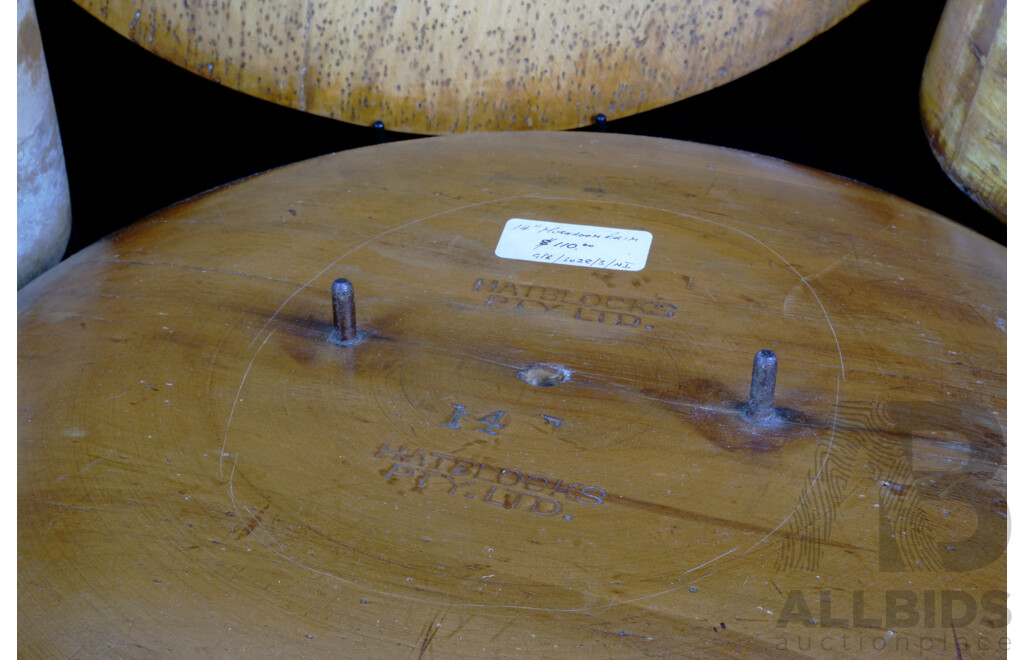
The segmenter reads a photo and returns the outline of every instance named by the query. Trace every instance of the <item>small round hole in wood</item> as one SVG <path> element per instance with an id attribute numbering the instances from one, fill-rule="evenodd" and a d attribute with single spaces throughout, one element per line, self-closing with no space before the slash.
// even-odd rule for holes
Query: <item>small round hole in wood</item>
<path id="1" fill-rule="evenodd" d="M 537 364 L 517 373 L 518 378 L 531 385 L 539 387 L 552 387 L 560 384 L 570 379 L 571 372 L 563 366 L 555 364 Z"/>

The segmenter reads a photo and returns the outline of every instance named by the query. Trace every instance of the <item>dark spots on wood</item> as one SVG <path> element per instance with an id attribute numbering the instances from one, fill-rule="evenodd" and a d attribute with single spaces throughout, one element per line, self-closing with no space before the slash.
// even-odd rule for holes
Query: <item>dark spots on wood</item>
<path id="1" fill-rule="evenodd" d="M 438 623 L 431 621 L 428 625 L 428 629 L 425 633 L 424 638 L 419 650 L 418 658 L 422 659 L 440 627 Z"/>
<path id="2" fill-rule="evenodd" d="M 340 116 L 363 125 L 384 114 L 395 131 L 425 133 L 577 127 L 589 124 L 596 111 L 628 115 L 689 96 L 737 77 L 789 50 L 855 9 L 864 0 L 847 0 L 821 12 L 806 12 L 803 0 L 784 12 L 786 21 L 751 21 L 744 9 L 719 7 L 717 13 L 656 3 L 643 9 L 608 5 L 600 12 L 604 20 L 595 21 L 583 10 L 542 13 L 528 4 L 508 16 L 482 6 L 460 12 L 443 5 L 424 5 L 413 19 L 399 22 L 394 8 L 363 12 L 333 11 L 318 3 L 303 16 L 252 8 L 241 10 L 241 26 L 233 26 L 236 16 L 216 5 L 177 12 L 175 24 L 162 25 L 154 8 L 132 23 L 131 33 L 146 49 L 163 54 L 174 63 L 214 77 L 213 68 L 237 68 L 230 84 L 264 99 L 327 116 Z M 355 72 L 374 93 L 365 96 L 338 82 L 348 72 Z M 450 67 L 453 52 L 462 63 L 473 57 L 464 74 L 466 84 L 453 83 Z M 757 42 L 755 52 L 736 61 L 730 47 L 736 42 Z M 120 31 L 126 29 L 130 16 L 108 16 L 103 8 L 97 16 Z M 531 56 L 542 45 L 548 62 L 543 67 Z M 188 32 L 188 47 L 182 51 L 177 31 Z M 537 108 L 545 108 L 548 114 L 539 118 Z M 251 64 L 244 71 L 235 61 Z M 396 95 L 381 92 L 400 88 Z M 421 100 L 414 110 L 412 99 Z"/>
<path id="3" fill-rule="evenodd" d="M 641 288 L 645 284 L 650 283 L 650 278 L 647 276 L 641 276 L 634 278 L 631 282 L 632 286 L 636 288 Z"/>
<path id="4" fill-rule="evenodd" d="M 254 514 L 251 518 L 244 522 L 243 526 L 234 537 L 235 540 L 239 540 L 253 533 L 257 527 L 259 527 L 262 522 L 262 516 L 270 506 L 267 504 L 258 512 Z M 228 515 L 233 517 L 234 514 L 228 513 Z"/>

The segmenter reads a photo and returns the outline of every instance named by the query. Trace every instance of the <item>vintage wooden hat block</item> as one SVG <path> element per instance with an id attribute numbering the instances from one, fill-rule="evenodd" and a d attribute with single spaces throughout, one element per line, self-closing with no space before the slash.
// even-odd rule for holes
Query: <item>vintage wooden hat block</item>
<path id="1" fill-rule="evenodd" d="M 217 83 L 281 105 L 365 126 L 382 121 L 389 130 L 422 134 L 538 129 L 555 130 L 591 125 L 599 112 L 611 120 L 660 107 L 727 83 L 785 55 L 831 27 L 860 7 L 867 0 L 767 0 L 680 2 L 673 0 L 624 0 L 596 4 L 582 0 L 514 0 L 368 3 L 361 0 L 280 0 L 240 4 L 194 1 L 75 0 L 83 9 L 132 42 L 166 60 Z"/>
<path id="2" fill-rule="evenodd" d="M 76 254 L 19 292 L 18 574 L 19 648 L 26 657 L 163 655 L 403 657 L 865 656 L 902 650 L 939 658 L 997 647 L 1006 626 L 1006 249 L 920 207 L 838 177 L 743 152 L 665 140 L 590 133 L 500 133 L 409 141 L 329 155 L 250 178 L 171 207 Z"/>
<path id="3" fill-rule="evenodd" d="M 1005 0 L 950 0 L 946 5 L 924 69 L 921 90 L 921 113 L 925 131 L 935 155 L 943 169 L 954 183 L 983 208 L 1003 222 L 1007 222 L 1007 24 Z"/>

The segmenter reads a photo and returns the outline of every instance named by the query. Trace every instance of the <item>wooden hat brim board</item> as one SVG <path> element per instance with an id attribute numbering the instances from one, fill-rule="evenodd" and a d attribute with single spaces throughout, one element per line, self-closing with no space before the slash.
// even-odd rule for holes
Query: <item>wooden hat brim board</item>
<path id="1" fill-rule="evenodd" d="M 950 0 L 946 6 L 927 60 L 921 87 L 921 103 L 923 122 L 933 151 L 948 176 L 977 203 L 1003 222 L 1007 221 L 1007 25 L 1005 0 Z"/>
<path id="2" fill-rule="evenodd" d="M 382 121 L 389 130 L 426 134 L 478 131 L 573 128 L 593 123 L 598 112 L 612 119 L 659 107 L 729 82 L 790 52 L 853 12 L 865 0 L 767 2 L 614 2 L 597 5 L 579 0 L 530 2 L 374 3 L 345 0 L 323 3 L 283 0 L 245 5 L 167 0 L 146 3 L 75 1 L 114 30 L 164 59 L 228 87 L 292 108 L 363 125 Z"/>
<path id="3" fill-rule="evenodd" d="M 954 638 L 935 616 L 944 592 L 973 598 L 976 616 L 955 621 L 958 646 L 1005 634 L 1006 553 L 1005 249 L 919 207 L 847 180 L 751 154 L 693 144 L 616 135 L 523 133 L 431 138 L 339 153 L 268 172 L 176 205 L 75 255 L 19 292 L 18 515 L 19 646 L 26 655 L 240 654 L 256 649 L 280 655 L 599 656 L 679 655 L 787 657 L 836 633 L 839 619 L 866 656 L 877 639 L 950 652 Z M 765 347 L 779 355 L 776 425 L 762 428 L 743 421 L 753 355 Z M 341 276 L 353 282 L 361 341 L 343 346 L 331 340 L 331 283 Z M 597 242 L 603 264 L 639 259 L 622 248 L 642 231 L 652 236 L 642 271 L 567 265 L 576 252 L 562 243 Z M 911 591 L 921 617 L 887 620 L 887 589 Z M 518 259 L 495 254 L 502 236 L 545 229 Z M 561 366 L 562 379 L 530 380 L 540 364 Z"/>

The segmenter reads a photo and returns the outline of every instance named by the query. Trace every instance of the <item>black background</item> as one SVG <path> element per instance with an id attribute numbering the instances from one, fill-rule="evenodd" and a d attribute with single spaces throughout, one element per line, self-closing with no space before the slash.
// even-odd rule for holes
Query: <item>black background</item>
<path id="1" fill-rule="evenodd" d="M 107 28 L 69 0 L 35 0 L 58 113 L 70 185 L 73 219 L 68 256 L 115 230 L 175 202 L 248 175 L 318 155 L 378 143 L 377 131 L 284 108 L 228 89 L 161 60 Z M 929 208 L 1006 245 L 1006 226 L 972 203 L 945 175 L 933 157 L 921 125 L 918 94 L 923 67 L 944 3 L 940 0 L 871 0 L 849 18 L 785 57 L 716 90 L 640 115 L 607 122 L 607 131 L 697 141 L 769 155 L 855 179 Z M 414 137 L 388 133 L 390 141 Z"/>

